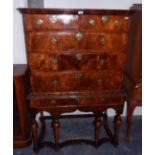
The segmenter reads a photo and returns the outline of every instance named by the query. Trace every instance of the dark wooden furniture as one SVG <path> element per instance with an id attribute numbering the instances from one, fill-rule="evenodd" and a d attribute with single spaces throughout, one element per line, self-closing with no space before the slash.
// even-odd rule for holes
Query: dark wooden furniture
<path id="1" fill-rule="evenodd" d="M 127 130 L 125 139 L 126 143 L 129 143 L 131 131 L 132 121 L 133 113 L 136 107 L 138 106 L 142 106 L 142 83 L 140 82 L 141 83 L 137 83 L 137 84 L 133 90 L 131 96 L 127 98 L 128 106 L 127 121 Z"/>
<path id="2" fill-rule="evenodd" d="M 128 34 L 130 26 L 130 19 L 134 11 L 124 10 L 85 10 L 49 9 L 19 9 L 23 16 L 25 31 L 26 44 L 27 50 L 28 64 L 30 76 L 31 91 L 29 95 L 31 112 L 32 114 L 32 127 L 34 146 L 34 150 L 37 151 L 43 143 L 42 142 L 45 129 L 45 122 L 42 115 L 43 110 L 49 112 L 52 116 L 53 121 L 52 124 L 54 135 L 54 147 L 60 147 L 59 140 L 59 132 L 60 124 L 59 119 L 61 114 L 67 112 L 73 112 L 78 109 L 78 110 L 86 112 L 93 112 L 95 119 L 95 142 L 96 146 L 102 142 L 99 136 L 99 129 L 100 131 L 102 113 L 104 112 L 103 124 L 110 139 L 110 142 L 116 146 L 118 143 L 119 132 L 122 121 L 120 115 L 123 112 L 125 92 L 124 85 L 125 73 L 124 66 L 125 68 L 126 55 L 128 43 Z M 114 135 L 108 127 L 106 111 L 108 108 L 112 108 L 117 112 L 114 120 Z M 37 133 L 38 124 L 35 119 L 36 114 L 41 112 L 41 133 L 39 137 Z M 53 147 L 53 142 L 49 144 Z"/>
<path id="3" fill-rule="evenodd" d="M 13 146 L 16 147 L 21 147 L 28 146 L 31 142 L 31 135 L 30 120 L 28 108 L 28 104 L 26 98 L 26 86 L 25 88 L 26 80 L 26 74 L 27 66 L 25 65 L 20 64 L 16 65 L 13 65 Z"/>
<path id="4" fill-rule="evenodd" d="M 142 106 L 142 5 L 140 4 L 136 4 L 131 7 L 131 10 L 135 10 L 135 14 L 131 17 L 131 27 L 129 35 L 129 41 L 128 56 L 126 62 L 126 72 L 131 80 L 132 82 L 133 83 L 129 82 L 126 83 L 128 95 L 127 96 L 128 109 L 127 120 L 127 131 L 125 140 L 127 144 L 129 142 L 130 132 L 131 134 L 132 117 L 134 109 L 138 106 Z"/>

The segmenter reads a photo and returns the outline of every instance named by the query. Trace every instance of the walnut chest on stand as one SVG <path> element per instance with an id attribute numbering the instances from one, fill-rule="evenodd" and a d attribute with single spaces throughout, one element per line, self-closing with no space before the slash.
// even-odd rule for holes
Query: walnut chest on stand
<path id="1" fill-rule="evenodd" d="M 130 17 L 135 12 L 128 10 L 102 10 L 54 9 L 19 9 L 23 16 L 27 53 L 31 91 L 29 95 L 32 118 L 32 130 L 33 134 L 34 150 L 37 151 L 44 145 L 43 140 L 45 128 L 45 122 L 41 112 L 46 111 L 52 115 L 52 124 L 54 135 L 54 143 L 50 142 L 50 146 L 57 148 L 62 146 L 59 142 L 59 129 L 60 127 L 59 118 L 61 114 L 73 112 L 79 110 L 83 112 L 93 112 L 95 119 L 95 138 L 94 145 L 98 146 L 102 142 L 102 138 L 99 137 L 99 131 L 101 124 L 103 124 L 108 134 L 110 142 L 116 146 L 118 143 L 119 132 L 121 124 L 121 119 L 120 114 L 122 114 L 124 106 L 124 99 L 126 95 L 124 87 L 125 70 L 124 66 L 127 56 L 126 51 L 128 43 L 128 34 L 130 26 Z M 112 108 L 116 111 L 116 115 L 114 119 L 114 133 L 112 133 L 108 126 L 107 117 L 106 112 L 108 108 Z M 38 124 L 35 119 L 37 113 L 41 113 L 41 132 L 39 137 L 37 133 Z M 103 123 L 102 123 L 101 119 L 103 115 Z M 88 142 L 87 140 L 82 142 Z"/>

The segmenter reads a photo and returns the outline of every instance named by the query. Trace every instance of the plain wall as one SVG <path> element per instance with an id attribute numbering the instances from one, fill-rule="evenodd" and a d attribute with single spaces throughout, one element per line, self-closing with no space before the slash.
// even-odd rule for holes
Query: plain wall
<path id="1" fill-rule="evenodd" d="M 135 3 L 142 3 L 142 0 L 44 0 L 44 7 L 47 8 L 87 8 L 106 9 L 128 9 Z M 24 38 L 24 34 L 23 27 L 22 18 L 21 14 L 17 11 L 17 8 L 22 7 L 27 7 L 28 5 L 27 1 L 25 0 L 14 0 L 13 19 L 13 34 L 14 32 L 13 39 L 13 63 L 16 64 L 23 64 L 27 63 L 26 56 L 25 43 Z M 141 115 L 141 111 L 142 112 L 140 107 L 137 107 L 135 111 L 134 110 L 134 115 Z M 113 116 L 114 112 L 113 110 L 109 110 L 109 114 Z M 126 106 L 125 106 L 123 115 L 126 115 Z M 74 113 L 79 113 L 78 111 Z"/>
<path id="2" fill-rule="evenodd" d="M 54 8 L 92 8 L 109 9 L 126 9 L 130 8 L 131 5 L 135 3 L 142 3 L 142 0 L 44 0 L 44 6 L 47 8 L 51 7 Z"/>

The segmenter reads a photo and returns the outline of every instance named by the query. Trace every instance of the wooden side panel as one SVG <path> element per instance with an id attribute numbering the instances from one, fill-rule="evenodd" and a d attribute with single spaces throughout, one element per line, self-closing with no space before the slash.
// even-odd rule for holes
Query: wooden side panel
<path id="1" fill-rule="evenodd" d="M 126 70 L 126 72 L 129 78 L 132 82 L 131 85 L 127 80 L 125 84 L 128 90 L 132 88 L 137 84 L 142 82 L 142 10 L 141 5 L 135 5 L 136 8 L 132 7 L 137 11 L 131 16 L 131 23 L 129 37 L 129 41 L 127 53 L 126 66 L 125 64 Z M 129 93 L 132 91 L 130 90 L 128 91 L 130 91 Z"/>

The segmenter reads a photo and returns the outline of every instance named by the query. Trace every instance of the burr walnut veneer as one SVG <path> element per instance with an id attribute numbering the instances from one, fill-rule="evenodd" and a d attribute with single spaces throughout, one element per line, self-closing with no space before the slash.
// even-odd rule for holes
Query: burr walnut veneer
<path id="1" fill-rule="evenodd" d="M 130 26 L 130 18 L 135 11 L 119 10 L 86 10 L 50 9 L 19 9 L 23 15 L 28 63 L 30 78 L 31 91 L 29 95 L 31 112 L 33 120 L 32 125 L 34 148 L 36 151 L 41 145 L 41 141 L 43 138 L 38 138 L 37 131 L 38 126 L 35 117 L 38 112 L 41 112 L 41 118 L 43 111 L 49 112 L 52 116 L 53 120 L 52 124 L 54 135 L 54 145 L 58 147 L 59 143 L 58 139 L 60 123 L 59 122 L 59 118 L 62 113 L 71 112 L 78 110 L 85 112 L 93 112 L 95 119 L 95 144 L 97 145 L 103 140 L 99 138 L 99 129 L 101 125 L 101 116 L 104 111 L 104 116 L 103 123 L 112 143 L 117 146 L 118 142 L 119 131 L 121 123 L 121 119 L 120 115 L 123 111 L 125 94 L 124 87 L 125 69 L 126 53 L 128 42 L 128 34 Z M 109 108 L 113 108 L 116 112 L 116 116 L 114 120 L 114 134 L 112 134 L 107 124 L 106 110 Z M 41 137 L 43 135 L 45 128 L 45 123 L 42 118 Z"/>

